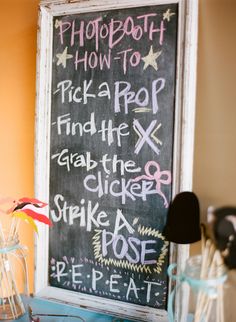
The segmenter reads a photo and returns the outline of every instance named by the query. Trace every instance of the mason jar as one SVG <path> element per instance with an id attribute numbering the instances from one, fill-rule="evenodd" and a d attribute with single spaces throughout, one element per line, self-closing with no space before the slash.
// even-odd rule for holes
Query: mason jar
<path id="1" fill-rule="evenodd" d="M 227 278 L 227 271 L 221 260 L 220 262 L 214 261 L 213 264 L 208 265 L 207 258 L 203 259 L 202 255 L 197 255 L 189 258 L 186 262 L 184 271 L 177 276 L 174 272 L 176 265 L 174 264 L 170 265 L 168 269 L 168 273 L 171 279 L 176 281 L 176 284 L 179 289 L 177 294 L 182 298 L 180 311 L 181 319 L 179 320 L 186 322 L 224 322 L 224 284 Z M 173 296 L 176 290 L 169 297 L 168 310 L 169 318 L 170 322 L 177 321 L 174 312 L 174 301 Z"/>
<path id="2" fill-rule="evenodd" d="M 28 293 L 28 276 L 26 260 L 26 254 L 25 247 L 20 245 L 18 235 L 15 233 L 10 234 L 1 232 L 0 239 L 0 320 L 12 320 L 16 319 L 25 313 L 24 305 L 19 290 L 20 290 L 19 279 L 20 281 L 24 280 L 25 288 L 26 293 Z"/>

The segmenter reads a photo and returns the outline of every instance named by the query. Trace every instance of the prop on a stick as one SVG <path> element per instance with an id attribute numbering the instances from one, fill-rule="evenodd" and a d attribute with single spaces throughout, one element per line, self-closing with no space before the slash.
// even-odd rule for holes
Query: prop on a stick
<path id="1" fill-rule="evenodd" d="M 199 268 L 193 267 L 194 276 L 188 275 L 188 271 L 184 271 L 178 275 L 173 274 L 173 270 L 176 268 L 176 264 L 171 264 L 168 269 L 169 276 L 174 280 L 179 281 L 179 286 L 185 281 L 188 283 L 190 288 L 197 292 L 197 297 L 194 318 L 194 322 L 208 322 L 213 312 L 213 303 L 216 302 L 215 314 L 216 322 L 224 322 L 223 311 L 223 284 L 226 279 L 225 269 L 223 263 L 220 253 L 212 241 L 206 234 L 206 229 L 204 225 L 200 223 L 200 209 L 197 196 L 192 192 L 182 192 L 176 196 L 170 205 L 168 212 L 167 221 L 164 231 L 165 238 L 170 241 L 179 244 L 190 244 L 201 240 L 202 248 L 202 254 L 200 257 Z M 174 289 L 169 297 L 168 308 L 168 313 L 170 321 L 174 321 L 173 307 L 174 295 L 177 289 Z M 189 258 L 190 262 L 193 258 Z M 232 217 L 229 218 L 232 222 Z"/>
<path id="2" fill-rule="evenodd" d="M 34 221 L 35 220 L 46 224 L 52 227 L 52 223 L 50 219 L 44 214 L 45 212 L 44 207 L 48 205 L 47 204 L 37 199 L 31 198 L 33 199 L 27 198 L 22 198 L 17 201 L 16 201 L 14 206 L 9 209 L 8 210 L 8 214 L 10 211 L 13 217 L 17 217 L 25 220 L 30 224 L 31 224 L 33 228 L 37 233 L 37 227 Z"/>
<path id="3" fill-rule="evenodd" d="M 208 212 L 208 221 L 212 227 L 213 236 L 217 249 L 219 249 L 224 260 L 225 265 L 230 269 L 236 269 L 236 208 L 227 206 L 225 207 L 217 208 L 209 207 Z"/>
<path id="4" fill-rule="evenodd" d="M 173 242 L 177 244 L 190 244 L 201 240 L 200 212 L 200 208 L 198 198 L 193 192 L 185 191 L 177 194 L 171 203 L 168 210 L 166 226 L 165 227 L 163 233 L 167 240 Z M 173 289 L 169 297 L 168 302 L 168 313 L 169 321 L 172 322 L 175 320 L 174 316 L 173 307 L 174 299 L 176 291 L 176 288 L 180 287 L 180 282 L 183 277 L 179 275 L 175 275 L 171 272 L 178 266 L 175 264 L 171 264 L 168 269 L 168 273 L 171 278 L 179 282 Z"/>
<path id="5" fill-rule="evenodd" d="M 167 240 L 179 244 L 188 244 L 196 242 L 201 240 L 200 214 L 200 209 L 198 199 L 196 195 L 192 192 L 185 191 L 178 194 L 176 196 L 169 206 L 167 217 L 167 222 L 165 227 L 163 233 Z"/>

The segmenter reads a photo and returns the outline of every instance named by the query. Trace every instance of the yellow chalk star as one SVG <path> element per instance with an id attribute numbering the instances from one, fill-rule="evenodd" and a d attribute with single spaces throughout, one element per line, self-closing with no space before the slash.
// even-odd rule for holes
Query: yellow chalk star
<path id="1" fill-rule="evenodd" d="M 65 69 L 66 67 L 66 63 L 68 58 L 69 59 L 73 57 L 73 55 L 69 54 L 67 54 L 68 47 L 65 47 L 64 51 L 62 52 L 64 53 L 58 54 L 55 56 L 58 58 L 57 65 L 58 67 L 61 63 Z"/>
<path id="2" fill-rule="evenodd" d="M 156 60 L 161 54 L 161 51 L 155 52 L 154 54 L 153 49 L 153 48 L 151 45 L 149 52 L 147 56 L 143 57 L 142 58 L 142 59 L 144 62 L 145 63 L 143 69 L 145 70 L 149 65 L 151 66 L 156 70 L 158 70 L 158 68 Z"/>
<path id="3" fill-rule="evenodd" d="M 172 12 L 171 14 L 171 9 L 168 9 L 163 15 L 163 20 L 168 20 L 166 21 L 170 22 L 171 15 L 172 16 L 176 14 Z"/>

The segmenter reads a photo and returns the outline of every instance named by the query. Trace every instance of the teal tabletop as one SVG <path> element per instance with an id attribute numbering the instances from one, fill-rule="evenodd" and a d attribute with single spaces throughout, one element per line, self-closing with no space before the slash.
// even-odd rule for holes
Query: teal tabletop
<path id="1" fill-rule="evenodd" d="M 13 321 L 22 322 L 32 322 L 33 320 L 39 322 L 67 322 L 69 321 L 74 322 L 78 321 L 79 322 L 133 322 L 130 320 L 124 319 L 117 317 L 104 314 L 98 313 L 75 307 L 39 298 L 32 298 L 28 299 L 24 299 L 25 305 L 27 312 L 16 320 Z M 34 320 L 30 319 L 28 312 L 29 307 L 32 309 L 33 319 Z"/>

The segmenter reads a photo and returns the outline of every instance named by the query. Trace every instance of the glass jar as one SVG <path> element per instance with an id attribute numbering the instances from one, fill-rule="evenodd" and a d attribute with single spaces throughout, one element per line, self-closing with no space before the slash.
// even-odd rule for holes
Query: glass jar
<path id="1" fill-rule="evenodd" d="M 178 296 L 181 296 L 182 301 L 180 311 L 181 321 L 194 322 L 224 322 L 224 307 L 223 302 L 224 294 L 223 290 L 224 284 L 227 278 L 227 274 L 226 269 L 222 263 L 222 261 L 214 261 L 213 264 L 208 265 L 207 259 L 203 259 L 201 255 L 197 255 L 189 258 L 186 262 L 184 271 L 179 275 L 172 274 L 176 266 L 175 264 L 170 265 L 168 271 L 169 277 L 176 281 L 177 287 L 179 288 L 178 292 Z M 173 291 L 169 299 L 168 310 L 170 322 L 175 321 L 173 310 L 173 304 L 174 302 Z M 217 257 L 218 253 L 216 253 Z"/>
<path id="2" fill-rule="evenodd" d="M 0 320 L 12 320 L 17 318 L 24 314 L 25 310 L 23 302 L 19 292 L 19 287 L 17 284 L 18 279 L 22 276 L 19 274 L 24 275 L 25 285 L 26 290 L 28 293 L 28 281 L 27 274 L 28 276 L 26 261 L 26 256 L 25 247 L 21 246 L 19 242 L 18 234 L 13 234 L 2 233 L 0 237 Z"/>

